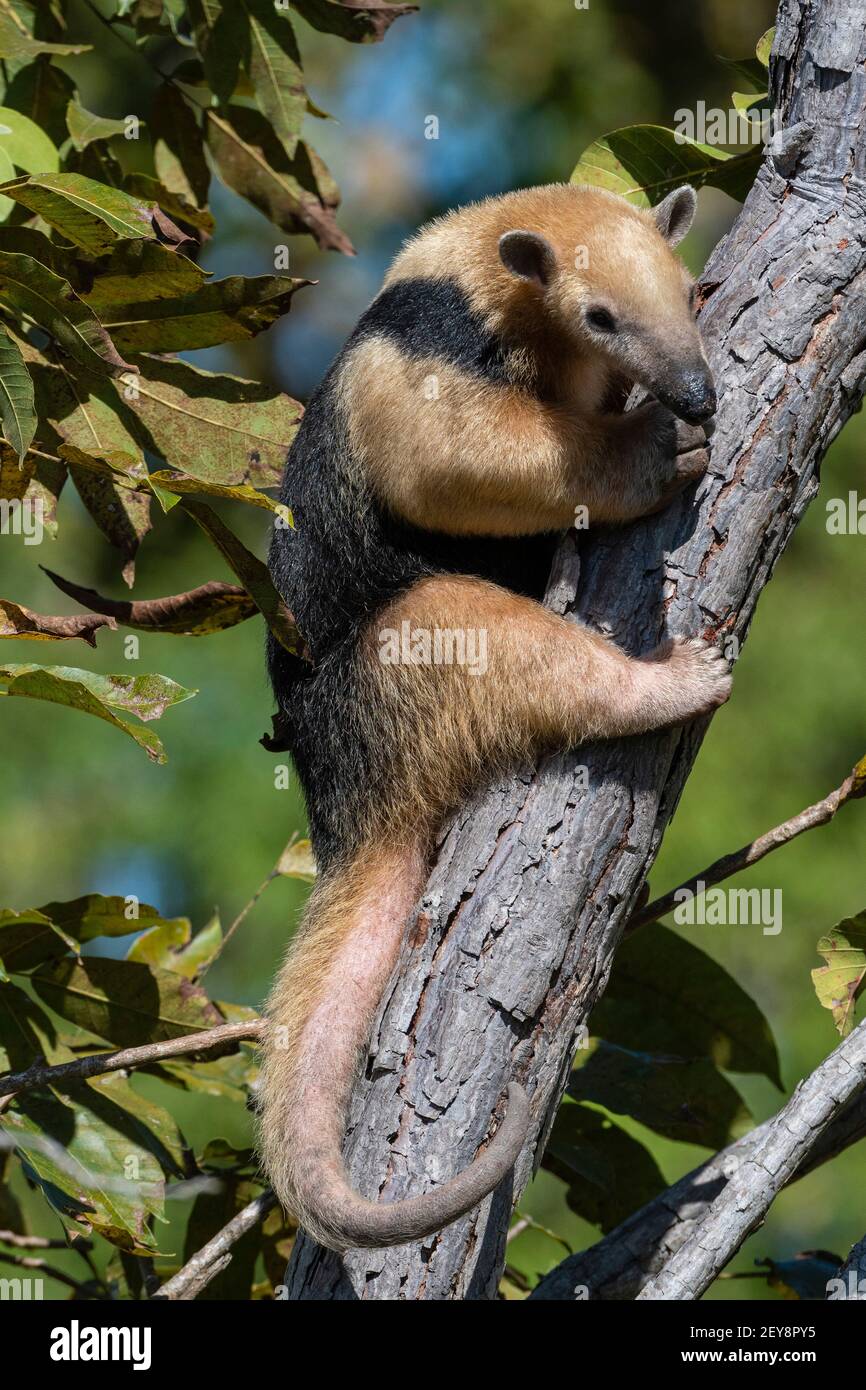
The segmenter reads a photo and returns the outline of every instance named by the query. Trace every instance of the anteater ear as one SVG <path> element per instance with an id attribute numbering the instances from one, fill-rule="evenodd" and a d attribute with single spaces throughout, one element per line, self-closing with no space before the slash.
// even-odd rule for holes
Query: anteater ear
<path id="1" fill-rule="evenodd" d="M 501 260 L 508 270 L 522 279 L 535 282 L 543 286 L 549 282 L 555 270 L 556 258 L 552 246 L 544 237 L 536 233 L 524 230 L 511 230 L 502 235 L 499 240 L 499 252 Z"/>
<path id="2" fill-rule="evenodd" d="M 672 191 L 660 204 L 653 209 L 653 216 L 660 231 L 671 246 L 676 246 L 685 236 L 693 223 L 697 202 L 697 196 L 694 188 L 689 185 L 684 185 Z"/>

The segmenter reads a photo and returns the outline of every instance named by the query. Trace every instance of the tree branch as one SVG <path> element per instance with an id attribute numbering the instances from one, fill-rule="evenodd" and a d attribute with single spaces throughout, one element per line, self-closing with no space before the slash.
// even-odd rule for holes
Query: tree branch
<path id="1" fill-rule="evenodd" d="M 663 1300 L 690 1301 L 699 1299 L 749 1235 L 759 1225 L 779 1191 L 791 1179 L 842 1106 L 866 1086 L 866 1022 L 861 1023 L 799 1087 L 771 1125 L 767 1135 L 714 1202 L 686 1240 L 657 1275 L 650 1279 L 637 1296 L 638 1301 Z"/>
<path id="2" fill-rule="evenodd" d="M 207 1030 L 159 1042 L 112 1052 L 97 1053 L 53 1066 L 34 1065 L 24 1071 L 0 1075 L 0 1097 L 13 1095 L 19 1092 L 86 1079 L 113 1071 L 132 1069 L 177 1056 L 220 1048 L 231 1042 L 259 1038 L 264 1025 L 258 1020 L 222 1025 Z"/>
<path id="3" fill-rule="evenodd" d="M 424 1243 L 336 1257 L 303 1236 L 296 1244 L 287 1278 L 292 1299 L 493 1299 L 498 1288 L 511 1205 L 534 1173 L 569 1073 L 577 1038 L 606 983 L 615 951 L 696 757 L 707 721 L 686 728 L 582 748 L 497 782 L 464 809 L 448 829 L 371 1040 L 375 1061 L 358 1081 L 351 1104 L 346 1155 L 353 1181 L 366 1196 L 388 1201 L 424 1192 L 472 1159 L 511 1078 L 528 1088 L 534 1110 L 530 1136 L 510 1181 L 475 1211 Z M 776 34 L 770 86 L 780 122 L 799 139 L 776 138 L 737 221 L 704 270 L 701 323 L 720 396 L 710 471 L 697 489 L 654 519 L 562 543 L 546 599 L 554 611 L 582 618 L 634 653 L 649 651 L 667 633 L 744 641 L 762 589 L 817 488 L 820 459 L 863 395 L 866 304 L 863 158 L 866 147 L 866 0 L 825 0 L 819 5 L 782 0 Z"/>
<path id="4" fill-rule="evenodd" d="M 845 1288 L 844 1296 L 847 1300 L 866 1301 L 866 1236 L 852 1247 L 847 1259 L 838 1272 L 837 1279 L 841 1280 Z"/>
<path id="5" fill-rule="evenodd" d="M 750 1133 L 726 1147 L 706 1163 L 700 1165 L 632 1215 L 592 1247 L 568 1257 L 546 1275 L 529 1296 L 536 1301 L 584 1300 L 632 1301 L 700 1225 L 712 1204 L 768 1137 L 778 1117 L 772 1117 Z M 803 1159 L 788 1181 L 797 1181 L 866 1136 L 866 1093 L 851 1101 L 817 1139 L 814 1147 Z"/>
<path id="6" fill-rule="evenodd" d="M 156 1300 L 193 1300 L 230 1263 L 232 1246 L 248 1231 L 258 1224 L 276 1204 L 276 1196 L 271 1190 L 267 1190 L 248 1203 L 236 1216 L 152 1296 Z"/>
<path id="7" fill-rule="evenodd" d="M 640 927 L 658 921 L 674 908 L 680 893 L 695 895 L 753 865 L 777 848 L 787 844 L 806 831 L 829 823 L 845 801 L 866 796 L 866 759 L 860 761 L 841 785 L 823 799 L 738 850 L 715 861 L 709 866 L 677 887 L 638 910 L 629 921 L 625 932 L 630 933 Z"/>

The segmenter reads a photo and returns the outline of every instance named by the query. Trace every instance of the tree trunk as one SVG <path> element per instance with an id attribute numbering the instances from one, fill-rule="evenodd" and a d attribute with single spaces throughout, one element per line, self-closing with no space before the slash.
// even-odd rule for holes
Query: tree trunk
<path id="1" fill-rule="evenodd" d="M 374 1032 L 371 1061 L 353 1096 L 346 1152 L 353 1180 L 364 1195 L 388 1201 L 423 1192 L 469 1162 L 485 1137 L 509 1079 L 520 1080 L 532 1097 L 532 1131 L 511 1182 L 473 1213 L 421 1244 L 335 1256 L 300 1238 L 287 1275 L 290 1299 L 490 1299 L 496 1296 L 512 1202 L 533 1175 L 569 1072 L 576 1041 L 606 983 L 620 934 L 646 878 L 708 726 L 704 720 L 685 729 L 581 748 L 491 787 L 449 827 Z M 776 137 L 735 226 L 705 268 L 701 324 L 721 397 L 708 477 L 658 518 L 562 543 L 547 600 L 558 612 L 577 615 L 635 654 L 651 648 L 666 634 L 701 634 L 715 641 L 743 640 L 762 589 L 818 485 L 817 468 L 830 442 L 860 401 L 866 364 L 866 271 L 864 203 L 866 0 L 782 1 L 774 50 L 771 94 L 786 129 Z"/>

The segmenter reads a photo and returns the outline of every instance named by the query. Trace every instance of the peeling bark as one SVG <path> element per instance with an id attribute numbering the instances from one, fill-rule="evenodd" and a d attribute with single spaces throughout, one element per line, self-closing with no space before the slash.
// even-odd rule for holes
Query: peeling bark
<path id="1" fill-rule="evenodd" d="M 290 1299 L 494 1299 L 512 1202 L 534 1173 L 570 1068 L 576 1039 L 605 986 L 618 940 L 650 869 L 707 727 L 706 720 L 681 730 L 582 748 L 488 788 L 448 829 L 374 1032 L 371 1060 L 353 1095 L 346 1152 L 353 1180 L 366 1196 L 394 1201 L 442 1182 L 475 1155 L 510 1079 L 522 1081 L 532 1097 L 533 1127 L 513 1177 L 475 1212 L 421 1244 L 338 1257 L 300 1238 L 287 1275 Z M 653 648 L 664 635 L 701 633 L 714 640 L 745 638 L 758 597 L 818 485 L 817 472 L 824 452 L 861 399 L 866 368 L 866 262 L 864 206 L 866 0 L 825 0 L 821 5 L 782 0 L 774 52 L 772 90 L 785 130 L 774 142 L 739 218 L 705 268 L 701 323 L 721 397 L 708 477 L 657 519 L 562 543 L 547 600 L 558 612 L 581 617 L 636 654 Z"/>

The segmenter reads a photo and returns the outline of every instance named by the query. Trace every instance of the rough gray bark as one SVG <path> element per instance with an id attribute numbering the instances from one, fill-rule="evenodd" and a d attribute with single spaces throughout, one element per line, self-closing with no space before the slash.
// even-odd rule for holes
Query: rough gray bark
<path id="1" fill-rule="evenodd" d="M 866 1236 L 852 1247 L 847 1259 L 840 1269 L 837 1277 L 845 1287 L 845 1299 L 859 1301 L 866 1301 Z"/>
<path id="2" fill-rule="evenodd" d="M 365 1196 L 394 1200 L 429 1189 L 471 1160 L 511 1078 L 521 1081 L 532 1095 L 533 1127 L 513 1178 L 478 1210 L 422 1244 L 335 1256 L 300 1238 L 287 1275 L 290 1299 L 490 1299 L 496 1295 L 512 1201 L 533 1175 L 570 1067 L 576 1038 L 605 985 L 620 935 L 649 870 L 707 728 L 705 721 L 682 730 L 580 749 L 490 788 L 449 827 L 375 1030 L 373 1057 L 353 1096 L 346 1153 L 353 1180 Z M 633 652 L 649 650 L 665 633 L 744 639 L 758 598 L 816 487 L 819 460 L 861 398 L 866 365 L 864 219 L 864 40 L 866 0 L 827 0 L 821 5 L 782 0 L 772 79 L 775 104 L 788 130 L 764 165 L 736 224 L 705 268 L 702 324 L 721 397 L 709 474 L 699 488 L 650 521 L 563 544 L 552 577 L 548 600 L 559 612 L 578 615 Z"/>
<path id="3" fill-rule="evenodd" d="M 529 1297 L 536 1301 L 591 1300 L 632 1301 L 700 1227 L 711 1207 L 766 1141 L 777 1122 L 776 1115 L 692 1171 L 632 1215 L 595 1245 L 564 1260 L 540 1281 Z M 787 1181 L 800 1179 L 866 1136 L 866 1095 L 861 1094 L 844 1108 L 818 1138 Z"/>
<path id="4" fill-rule="evenodd" d="M 639 1301 L 690 1301 L 699 1299 L 753 1230 L 760 1224 L 776 1196 L 793 1176 L 840 1109 L 866 1085 L 866 1025 L 865 1021 L 799 1086 L 751 1157 L 746 1160 L 688 1237 L 655 1278 L 651 1279 L 637 1296 Z"/>

